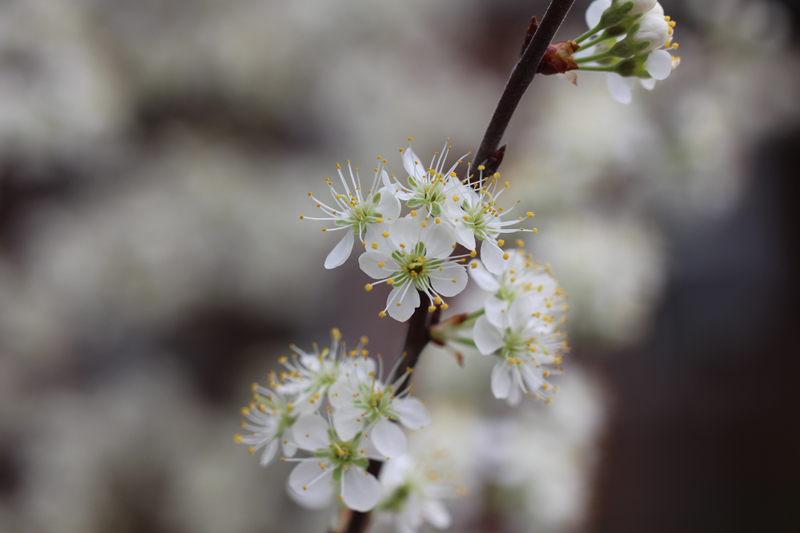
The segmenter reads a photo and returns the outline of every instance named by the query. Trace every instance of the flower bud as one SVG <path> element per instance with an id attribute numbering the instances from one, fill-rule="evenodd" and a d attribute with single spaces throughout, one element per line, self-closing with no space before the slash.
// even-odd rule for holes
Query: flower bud
<path id="1" fill-rule="evenodd" d="M 640 50 L 640 46 L 636 46 L 638 53 L 648 52 L 665 45 L 670 40 L 671 32 L 671 27 L 664 17 L 655 14 L 651 15 L 649 14 L 642 17 L 631 29 L 628 36 L 635 45 L 641 45 L 648 43 L 644 48 Z"/>
<path id="2" fill-rule="evenodd" d="M 635 0 L 619 1 L 615 2 L 622 7 L 626 7 L 627 4 L 632 4 L 627 13 L 628 16 L 633 16 L 642 15 L 649 12 L 658 4 L 657 0 Z"/>

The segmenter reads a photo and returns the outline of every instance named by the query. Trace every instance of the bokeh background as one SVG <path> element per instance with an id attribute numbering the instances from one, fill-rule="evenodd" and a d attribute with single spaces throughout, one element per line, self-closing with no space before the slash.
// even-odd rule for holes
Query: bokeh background
<path id="1" fill-rule="evenodd" d="M 370 168 L 377 155 L 387 158 L 390 172 L 402 171 L 398 151 L 413 135 L 415 150 L 426 158 L 449 137 L 457 153 L 475 150 L 516 57 L 531 15 L 542 15 L 548 2 L 505 0 L 104 0 L 1 0 L 0 5 L 0 531 L 5 533 L 322 532 L 333 512 L 301 510 L 285 493 L 286 464 L 263 468 L 231 439 L 250 389 L 294 343 L 327 342 L 329 328 L 338 326 L 350 343 L 367 334 L 372 351 L 396 356 L 404 326 L 377 316 L 386 293 L 362 291 L 366 281 L 354 258 L 341 268 L 326 272 L 321 264 L 336 240 L 298 215 L 314 213 L 307 191 L 323 192 L 339 161 Z M 572 352 L 554 404 L 529 402 L 514 411 L 490 397 L 488 360 L 467 353 L 463 369 L 443 350 L 425 353 L 414 386 L 431 408 L 434 421 L 417 446 L 446 449 L 469 494 L 451 505 L 455 532 L 800 532 L 800 399 L 798 165 L 800 149 L 800 58 L 797 2 L 754 0 L 664 0 L 665 11 L 676 20 L 682 65 L 652 93 L 638 91 L 629 107 L 612 101 L 601 74 L 580 73 L 577 87 L 552 77 L 537 77 L 507 132 L 508 153 L 501 170 L 514 196 L 535 212 L 539 234 L 525 240 L 536 258 L 550 263 L 570 297 Z M 579 0 L 557 39 L 573 38 L 584 31 L 585 0 Z M 450 311 L 479 305 L 479 293 L 461 296 Z"/>

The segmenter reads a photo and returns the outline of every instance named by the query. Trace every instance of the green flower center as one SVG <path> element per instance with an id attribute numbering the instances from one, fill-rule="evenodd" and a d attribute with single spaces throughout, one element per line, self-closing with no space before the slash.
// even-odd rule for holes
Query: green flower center
<path id="1" fill-rule="evenodd" d="M 442 204 L 446 198 L 445 191 L 445 182 L 444 175 L 437 173 L 433 173 L 431 182 L 429 184 L 426 180 L 418 181 L 412 177 L 407 178 L 410 187 L 413 192 L 413 197 L 406 202 L 411 209 L 424 206 L 432 216 L 440 216 L 442 212 Z"/>
<path id="2" fill-rule="evenodd" d="M 350 209 L 346 216 L 335 221 L 336 226 L 346 226 L 352 228 L 354 234 L 359 235 L 363 234 L 368 224 L 376 223 L 378 218 L 383 216 L 376 210 L 382 195 L 378 193 L 373 196 L 371 201 L 359 201 L 355 196 L 338 195 L 339 199 L 343 199 L 350 205 Z"/>
<path id="3" fill-rule="evenodd" d="M 393 258 L 400 269 L 393 274 L 394 285 L 398 287 L 403 285 L 410 280 L 419 288 L 423 290 L 428 287 L 430 283 L 428 274 L 440 268 L 443 262 L 442 260 L 434 258 L 427 258 L 424 243 L 417 243 L 412 251 L 404 253 L 398 250 L 392 253 Z"/>

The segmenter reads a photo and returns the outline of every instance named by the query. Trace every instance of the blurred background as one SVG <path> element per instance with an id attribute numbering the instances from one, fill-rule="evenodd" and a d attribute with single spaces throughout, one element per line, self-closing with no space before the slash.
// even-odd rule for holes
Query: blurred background
<path id="1" fill-rule="evenodd" d="M 0 529 L 3 533 L 322 532 L 333 512 L 302 510 L 285 495 L 286 464 L 264 468 L 231 440 L 252 381 L 263 379 L 292 341 L 305 349 L 337 326 L 351 344 L 367 334 L 371 350 L 395 357 L 405 326 L 379 317 L 386 292 L 367 293 L 355 257 L 333 272 L 321 266 L 337 239 L 298 215 L 315 213 L 307 191 L 323 192 L 339 161 L 371 168 L 377 155 L 387 158 L 389 172 L 402 172 L 398 151 L 413 135 L 415 150 L 426 159 L 450 137 L 457 154 L 475 150 L 515 61 L 531 15 L 543 15 L 547 1 L 485 0 L 226 0 L 0 0 Z M 571 300 L 570 332 L 573 348 L 553 404 L 529 402 L 515 410 L 491 397 L 488 359 L 467 353 L 463 369 L 444 350 L 425 353 L 414 386 L 431 408 L 434 423 L 419 437 L 447 451 L 469 494 L 450 504 L 456 532 L 800 532 L 800 401 L 795 384 L 800 375 L 799 236 L 800 66 L 797 26 L 800 3 L 759 0 L 663 0 L 666 13 L 676 20 L 682 66 L 651 93 L 639 89 L 628 107 L 612 101 L 600 73 L 580 73 L 577 88 L 555 77 L 537 77 L 509 127 L 503 173 L 513 197 L 535 212 L 539 233 L 525 241 L 536 258 L 550 263 Z M 588 0 L 579 0 L 556 40 L 580 36 Z M 480 294 L 467 292 L 450 311 L 480 306 Z"/>

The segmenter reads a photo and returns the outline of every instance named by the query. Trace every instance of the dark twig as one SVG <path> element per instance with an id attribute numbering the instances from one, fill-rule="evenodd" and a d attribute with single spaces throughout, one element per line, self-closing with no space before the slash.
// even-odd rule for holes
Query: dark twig
<path id="1" fill-rule="evenodd" d="M 532 38 L 526 32 L 526 41 L 530 39 L 530 43 L 512 71 L 508 81 L 479 147 L 472 162 L 474 167 L 482 164 L 486 166 L 485 175 L 492 175 L 498 168 L 489 168 L 488 159 L 497 151 L 504 133 L 522 97 L 532 81 L 544 54 L 567 15 L 575 0 L 552 0 L 540 25 L 536 29 L 533 21 L 528 31 L 535 31 Z"/>

